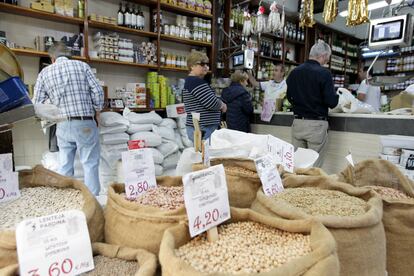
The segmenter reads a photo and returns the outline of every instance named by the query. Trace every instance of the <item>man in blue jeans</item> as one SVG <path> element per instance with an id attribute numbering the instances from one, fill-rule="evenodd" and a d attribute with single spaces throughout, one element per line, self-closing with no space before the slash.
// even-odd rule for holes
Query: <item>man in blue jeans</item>
<path id="1" fill-rule="evenodd" d="M 84 171 L 84 181 L 88 188 L 94 195 L 98 195 L 100 190 L 99 175 L 99 160 L 100 156 L 99 133 L 94 117 L 99 118 L 99 113 L 103 106 L 103 91 L 97 80 L 93 74 L 89 65 L 81 61 L 71 60 L 67 58 L 69 51 L 63 43 L 57 43 L 48 50 L 51 57 L 53 64 L 45 68 L 39 73 L 34 90 L 34 103 L 44 103 L 48 100 L 59 108 L 62 115 L 68 117 L 66 121 L 58 123 L 56 132 L 59 149 L 59 160 L 60 162 L 59 173 L 63 175 L 70 176 L 74 176 L 74 161 L 77 148 Z"/>

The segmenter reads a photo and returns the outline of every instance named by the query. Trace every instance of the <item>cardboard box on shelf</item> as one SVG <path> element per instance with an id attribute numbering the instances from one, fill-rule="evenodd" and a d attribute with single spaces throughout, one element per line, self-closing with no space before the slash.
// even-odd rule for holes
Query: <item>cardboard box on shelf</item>
<path id="1" fill-rule="evenodd" d="M 404 91 L 402 92 L 396 96 L 393 97 L 391 101 L 390 106 L 391 110 L 393 110 L 401 108 L 411 108 L 413 105 L 414 99 L 414 95 L 408 93 Z"/>
<path id="2" fill-rule="evenodd" d="M 54 13 L 54 6 L 50 3 L 46 1 L 43 1 L 39 2 L 31 2 L 31 6 L 30 4 L 31 9 L 39 10 L 42 11 L 52 13 Z"/>

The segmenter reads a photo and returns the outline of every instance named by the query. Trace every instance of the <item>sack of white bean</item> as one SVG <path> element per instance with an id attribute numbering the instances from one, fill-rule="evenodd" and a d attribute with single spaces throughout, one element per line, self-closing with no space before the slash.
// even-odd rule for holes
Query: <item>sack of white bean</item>
<path id="1" fill-rule="evenodd" d="M 357 188 L 345 183 L 337 182 L 328 177 L 314 176 L 292 176 L 283 179 L 284 191 L 271 197 L 266 196 L 262 190 L 258 191 L 256 200 L 250 208 L 262 214 L 294 220 L 299 219 L 315 219 L 325 225 L 332 234 L 336 241 L 341 275 L 356 275 L 361 276 L 384 275 L 386 268 L 385 235 L 382 221 L 382 202 L 369 189 Z"/>
<path id="2" fill-rule="evenodd" d="M 389 275 L 413 275 L 414 267 L 414 250 L 414 187 L 414 183 L 401 173 L 401 171 L 393 164 L 385 160 L 367 160 L 356 164 L 355 168 L 350 166 L 340 173 L 339 178 L 343 181 L 359 187 L 365 186 L 369 186 L 382 198 L 384 207 L 383 222 L 386 236 L 387 268 Z"/>
<path id="3" fill-rule="evenodd" d="M 125 188 L 124 184 L 114 184 L 109 187 L 107 206 L 105 210 L 105 241 L 111 244 L 113 244 L 135 248 L 141 248 L 150 251 L 151 253 L 158 254 L 159 248 L 163 233 L 169 227 L 174 226 L 187 219 L 184 201 L 182 177 L 173 177 L 165 176 L 163 177 L 157 177 L 157 189 L 152 190 L 132 201 L 127 199 L 125 195 Z"/>
<path id="4" fill-rule="evenodd" d="M 256 168 L 253 160 L 248 159 L 230 158 L 215 158 L 210 161 L 211 165 L 223 164 L 225 170 L 230 206 L 240 208 L 249 208 L 256 196 L 257 191 L 261 186 L 261 182 L 256 170 Z M 202 164 L 195 164 L 191 167 L 193 171 L 201 170 L 205 168 Z"/>
<path id="5" fill-rule="evenodd" d="M 289 276 L 293 275 L 332 276 L 339 275 L 339 265 L 336 253 L 335 242 L 331 234 L 321 223 L 309 220 L 299 220 L 293 221 L 265 216 L 248 209 L 231 208 L 231 220 L 218 227 L 219 239 L 214 242 L 208 242 L 205 233 L 191 240 L 187 224 L 181 224 L 165 231 L 161 245 L 159 257 L 163 275 L 168 276 L 234 275 L 256 275 Z"/>
<path id="6" fill-rule="evenodd" d="M 46 169 L 41 166 L 36 166 L 33 170 L 19 171 L 19 184 L 21 192 L 21 197 L 14 201 L 4 203 L 0 204 L 0 268 L 8 265 L 17 263 L 17 259 L 15 229 L 16 225 L 21 221 L 28 218 L 48 215 L 54 213 L 72 209 L 78 209 L 83 211 L 86 217 L 90 238 L 92 242 L 103 241 L 104 218 L 101 206 L 85 185 L 81 182 L 61 175 Z"/>

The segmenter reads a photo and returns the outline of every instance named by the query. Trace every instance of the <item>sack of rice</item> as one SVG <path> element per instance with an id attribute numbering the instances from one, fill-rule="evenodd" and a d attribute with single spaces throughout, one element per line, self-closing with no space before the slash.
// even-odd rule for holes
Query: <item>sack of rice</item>
<path id="1" fill-rule="evenodd" d="M 159 125 L 162 121 L 162 117 L 155 112 L 156 111 L 152 111 L 148 113 L 146 113 L 124 112 L 124 117 L 127 118 L 130 123 L 137 124 L 154 124 Z"/>
<path id="2" fill-rule="evenodd" d="M 248 209 L 231 208 L 231 220 L 218 227 L 219 239 L 214 242 L 207 242 L 205 233 L 193 239 L 189 236 L 188 225 L 185 223 L 172 227 L 165 231 L 162 241 L 159 256 L 163 275 L 168 276 L 235 275 L 261 275 L 284 276 L 299 275 L 330 276 L 339 275 L 339 266 L 335 248 L 335 241 L 327 229 L 320 223 L 309 220 L 301 220 L 291 221 L 283 219 L 266 217 Z"/>
<path id="3" fill-rule="evenodd" d="M 164 126 L 155 126 L 155 124 L 152 131 L 155 133 L 156 133 L 162 137 L 163 138 L 172 141 L 175 139 L 175 135 L 174 130 L 175 129 Z"/>
<path id="4" fill-rule="evenodd" d="M 128 128 L 127 133 L 129 134 L 133 134 L 138 132 L 147 131 L 152 131 L 154 124 L 135 124 L 131 123 Z"/>
<path id="5" fill-rule="evenodd" d="M 178 128 L 177 127 L 177 125 L 176 121 L 170 118 L 164 118 L 161 123 L 160 126 L 168 127 L 174 129 Z"/>
<path id="6" fill-rule="evenodd" d="M 111 244 L 145 249 L 155 254 L 158 254 L 160 243 L 164 232 L 168 227 L 174 226 L 187 219 L 184 201 L 182 179 L 181 177 L 157 177 L 157 189 L 152 190 L 134 200 L 128 200 L 125 195 L 125 189 L 123 184 L 112 184 L 109 189 L 107 206 L 105 210 L 105 241 Z"/>
<path id="7" fill-rule="evenodd" d="M 15 229 L 16 225 L 24 219 L 48 215 L 58 212 L 73 209 L 78 209 L 83 211 L 86 217 L 90 237 L 92 242 L 103 241 L 103 231 L 104 221 L 102 208 L 86 186 L 83 183 L 68 177 L 63 176 L 48 170 L 40 166 L 36 166 L 33 170 L 19 171 L 19 185 L 21 193 L 21 197 L 13 201 L 0 204 L 0 268 L 8 265 L 17 263 L 17 259 Z"/>
<path id="8" fill-rule="evenodd" d="M 339 176 L 340 180 L 355 186 L 361 187 L 365 186 L 374 190 L 377 195 L 383 199 L 383 222 L 386 236 L 387 270 L 389 275 L 412 275 L 414 270 L 414 262 L 410 261 L 414 258 L 414 214 L 414 183 L 401 173 L 401 171 L 393 164 L 385 160 L 366 160 L 355 165 L 355 168 L 350 166 L 345 169 Z"/>
<path id="9" fill-rule="evenodd" d="M 176 151 L 178 152 L 172 154 L 165 158 L 162 164 L 164 170 L 173 169 L 175 169 L 176 168 L 178 163 L 180 159 L 180 152 Z"/>
<path id="10" fill-rule="evenodd" d="M 155 164 L 162 164 L 162 163 L 164 159 L 164 155 L 156 148 L 150 148 L 150 149 L 152 153 L 153 159 Z"/>
<path id="11" fill-rule="evenodd" d="M 102 112 L 100 115 L 99 121 L 100 125 L 106 127 L 110 127 L 114 126 L 123 125 L 127 126 L 129 125 L 129 121 L 120 114 L 115 112 Z"/>
<path id="12" fill-rule="evenodd" d="M 256 197 L 257 192 L 262 185 L 253 160 L 233 158 L 215 158 L 210 161 L 211 165 L 223 164 L 225 171 L 229 197 L 230 206 L 241 208 L 249 208 Z M 193 171 L 204 169 L 203 164 L 193 164 Z"/>
<path id="13" fill-rule="evenodd" d="M 147 131 L 143 131 L 145 132 L 138 132 L 130 136 L 130 140 L 145 140 L 147 146 L 150 147 L 156 147 L 162 144 L 162 140 L 161 136 L 155 133 Z"/>
<path id="14" fill-rule="evenodd" d="M 129 136 L 127 133 L 115 133 L 113 134 L 103 134 L 101 138 L 102 140 L 102 144 L 109 145 L 115 145 L 119 144 L 126 143 L 128 142 L 130 137 Z"/>
<path id="15" fill-rule="evenodd" d="M 313 176 L 291 176 L 283 179 L 284 191 L 271 197 L 266 196 L 261 189 L 257 193 L 257 197 L 251 208 L 260 213 L 274 217 L 280 217 L 293 220 L 298 219 L 313 219 L 319 221 L 326 226 L 336 240 L 341 275 L 385 275 L 386 266 L 385 235 L 382 220 L 382 201 L 367 189 L 356 188 L 344 183 L 336 182 L 327 177 Z"/>
<path id="16" fill-rule="evenodd" d="M 155 167 L 155 176 L 159 176 L 163 175 L 163 168 L 160 164 L 156 164 L 154 165 Z"/>
<path id="17" fill-rule="evenodd" d="M 157 149 L 163 154 L 164 158 L 165 158 L 174 153 L 178 151 L 179 149 L 178 145 L 174 142 L 172 141 L 168 141 L 170 142 L 165 142 L 158 146 Z"/>
<path id="18" fill-rule="evenodd" d="M 109 127 L 101 126 L 99 128 L 99 132 L 101 135 L 104 134 L 121 133 L 127 131 L 128 127 L 128 126 L 120 124 L 120 125 L 113 126 Z"/>

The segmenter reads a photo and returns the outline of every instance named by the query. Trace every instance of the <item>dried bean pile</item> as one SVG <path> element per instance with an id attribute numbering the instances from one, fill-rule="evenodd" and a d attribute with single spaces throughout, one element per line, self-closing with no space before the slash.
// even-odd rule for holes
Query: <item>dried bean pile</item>
<path id="1" fill-rule="evenodd" d="M 231 172 L 239 174 L 243 174 L 248 175 L 254 177 L 258 177 L 258 174 L 256 172 L 239 167 L 225 167 L 225 171 L 227 172 Z"/>
<path id="2" fill-rule="evenodd" d="M 413 200 L 414 198 L 409 196 L 403 192 L 396 189 L 387 187 L 379 186 L 366 186 L 371 188 L 383 199 L 389 199 L 394 200 L 405 199 L 409 199 Z"/>
<path id="3" fill-rule="evenodd" d="M 288 188 L 273 197 L 274 199 L 283 200 L 309 214 L 317 216 L 331 215 L 344 217 L 361 215 L 365 213 L 368 206 L 365 201 L 357 197 L 351 196 L 339 191 L 314 188 Z"/>
<path id="4" fill-rule="evenodd" d="M 208 242 L 205 235 L 201 235 L 192 240 L 188 243 L 175 250 L 176 255 L 183 260 L 199 271 L 205 273 L 229 273 L 233 274 L 242 273 L 260 273 L 269 271 L 286 263 L 294 259 L 311 253 L 310 240 L 310 236 L 296 233 L 291 233 L 273 228 L 254 222 L 238 222 L 218 227 L 219 235 L 219 240 L 212 242 Z"/>
<path id="5" fill-rule="evenodd" d="M 81 274 L 87 276 L 109 276 L 120 275 L 124 276 L 135 275 L 138 269 L 138 263 L 135 261 L 128 261 L 116 258 L 112 258 L 104 256 L 99 255 L 94 257 L 94 261 L 95 269 L 89 272 Z"/>
<path id="6" fill-rule="evenodd" d="M 69 188 L 62 189 L 51 187 L 39 186 L 41 187 L 24 188 L 20 189 L 21 197 L 13 201 L 2 203 L 0 205 L 0 230 L 11 230 L 15 229 L 16 225 L 23 220 L 30 218 L 48 215 L 68 210 L 75 209 L 81 210 L 84 204 L 84 200 L 81 191 Z"/>
<path id="7" fill-rule="evenodd" d="M 144 195 L 131 200 L 140 204 L 145 205 L 161 208 L 161 209 L 174 210 L 184 206 L 184 191 L 183 186 L 173 187 L 169 187 L 159 186 L 155 189 L 152 189 L 145 193 Z"/>

